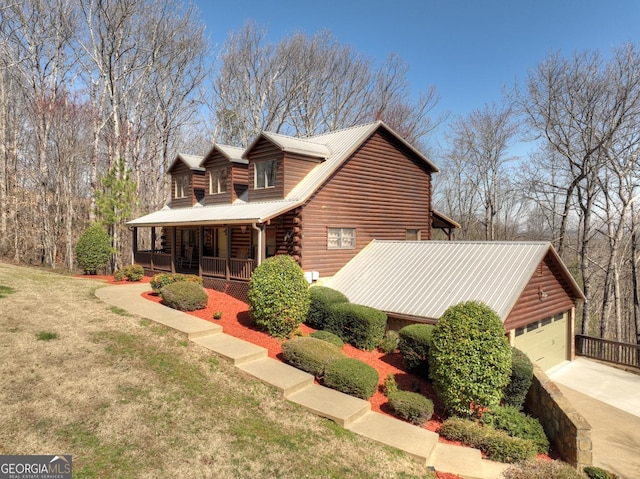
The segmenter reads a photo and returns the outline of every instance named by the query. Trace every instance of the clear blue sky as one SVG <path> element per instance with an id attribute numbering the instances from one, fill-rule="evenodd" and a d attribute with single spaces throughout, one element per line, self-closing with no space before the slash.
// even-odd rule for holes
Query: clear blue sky
<path id="1" fill-rule="evenodd" d="M 195 0 L 195 4 L 201 9 L 208 34 L 215 45 L 221 46 L 231 31 L 239 30 L 249 18 L 267 28 L 271 40 L 275 41 L 298 30 L 311 34 L 326 28 L 342 43 L 350 44 L 358 51 L 382 61 L 390 53 L 397 53 L 408 62 L 411 87 L 414 92 L 425 90 L 430 83 L 435 85 L 441 97 L 438 110 L 464 115 L 488 102 L 498 101 L 503 85 L 512 86 L 516 78 L 524 80 L 528 71 L 554 51 L 570 56 L 575 50 L 599 50 L 605 55 L 626 42 L 634 42 L 640 47 L 640 0 L 385 0 L 330 0 L 318 1 L 296 0 Z"/>

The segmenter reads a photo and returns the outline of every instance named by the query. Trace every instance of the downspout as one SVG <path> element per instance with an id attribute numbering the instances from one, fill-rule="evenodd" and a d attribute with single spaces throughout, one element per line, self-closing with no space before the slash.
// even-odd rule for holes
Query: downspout
<path id="1" fill-rule="evenodd" d="M 258 227 L 256 223 L 252 223 L 251 225 L 254 230 L 258 232 L 257 258 L 257 266 L 259 266 L 262 262 L 263 252 L 262 254 L 263 233 L 263 229 L 259 227 Z"/>

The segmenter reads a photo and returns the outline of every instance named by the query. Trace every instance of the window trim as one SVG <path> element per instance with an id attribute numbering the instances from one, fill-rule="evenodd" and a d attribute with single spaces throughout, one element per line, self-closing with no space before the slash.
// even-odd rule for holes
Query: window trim
<path id="1" fill-rule="evenodd" d="M 277 168 L 278 160 L 264 160 L 262 161 L 258 161 L 254 163 L 254 189 L 264 189 L 275 188 L 277 181 Z M 258 174 L 258 166 L 266 165 L 271 163 L 272 167 L 271 175 L 268 174 L 268 170 L 266 167 L 263 171 L 262 175 Z M 259 181 L 260 175 L 263 181 L 263 186 L 259 186 Z M 274 181 L 272 185 L 269 181 L 270 179 Z"/>
<path id="2" fill-rule="evenodd" d="M 175 184 L 174 193 L 174 199 L 180 199 L 186 198 L 188 197 L 187 193 L 189 188 L 189 176 L 191 176 L 187 174 L 178 175 L 174 176 L 174 186 Z"/>
<path id="3" fill-rule="evenodd" d="M 356 249 L 356 228 L 348 227 L 327 227 L 327 250 L 351 250 Z M 337 231 L 338 238 L 337 236 L 338 245 L 335 246 L 331 244 L 332 239 L 331 236 L 333 230 L 335 235 Z M 349 238 L 349 244 L 345 244 L 345 232 L 351 232 L 351 238 Z"/>
<path id="4" fill-rule="evenodd" d="M 215 195 L 220 194 L 227 193 L 228 168 L 212 168 L 208 170 L 209 176 L 209 195 Z M 214 192 L 214 180 L 216 188 Z"/>

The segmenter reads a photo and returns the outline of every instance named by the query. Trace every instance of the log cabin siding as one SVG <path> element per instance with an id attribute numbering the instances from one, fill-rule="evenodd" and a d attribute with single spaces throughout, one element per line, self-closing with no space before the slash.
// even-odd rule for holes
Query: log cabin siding
<path id="1" fill-rule="evenodd" d="M 183 163 L 178 164 L 172 169 L 171 182 L 171 208 L 190 207 L 194 205 L 196 201 L 194 179 L 193 171 Z M 176 190 L 176 178 L 181 177 L 186 175 L 189 179 L 188 187 L 183 198 L 175 198 Z"/>
<path id="2" fill-rule="evenodd" d="M 560 267 L 551 254 L 547 254 L 532 276 L 509 315 L 505 321 L 505 330 L 511 330 L 569 310 L 575 306 L 574 296 L 568 282 L 564 277 Z M 546 297 L 540 299 L 539 291 L 544 291 Z"/>
<path id="3" fill-rule="evenodd" d="M 233 202 L 238 199 L 238 190 L 235 185 L 242 185 L 248 188 L 248 165 L 244 164 L 236 163 L 232 163 L 231 172 L 231 201 Z"/>
<path id="4" fill-rule="evenodd" d="M 284 196 L 288 195 L 291 191 L 299 182 L 303 180 L 306 175 L 322 161 L 320 159 L 297 155 L 290 153 L 285 153 L 283 161 L 284 192 Z"/>
<path id="5" fill-rule="evenodd" d="M 304 226 L 302 237 L 302 253 L 301 264 L 304 270 L 319 271 L 321 277 L 332 276 L 373 239 L 396 240 L 406 240 L 407 229 L 421 230 L 421 240 L 428 240 L 431 236 L 431 171 L 427 165 L 389 135 L 379 130 L 374 133 L 310 199 L 305 206 L 301 216 Z M 356 228 L 356 249 L 327 249 L 327 230 L 333 228 Z"/>
<path id="6" fill-rule="evenodd" d="M 215 151 L 212 155 L 208 156 L 202 165 L 206 169 L 205 180 L 205 205 L 227 204 L 233 201 L 232 197 L 233 193 L 231 167 L 231 162 L 219 152 Z M 216 169 L 223 169 L 223 168 L 227 170 L 226 191 L 223 193 L 210 194 L 209 186 L 210 184 L 211 170 Z"/>
<path id="7" fill-rule="evenodd" d="M 249 200 L 250 202 L 275 200 L 284 198 L 284 183 L 283 152 L 271 142 L 263 138 L 255 144 L 248 155 L 249 163 L 248 172 Z M 268 160 L 277 160 L 277 166 L 276 183 L 274 187 L 257 189 L 255 187 L 255 163 Z"/>

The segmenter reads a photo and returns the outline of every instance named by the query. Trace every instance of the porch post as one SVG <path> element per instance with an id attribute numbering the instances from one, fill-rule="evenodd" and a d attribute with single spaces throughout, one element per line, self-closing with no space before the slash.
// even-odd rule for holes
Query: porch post
<path id="1" fill-rule="evenodd" d="M 151 230 L 151 245 L 150 264 L 151 270 L 155 270 L 154 261 L 155 248 L 156 240 L 156 227 L 152 225 Z"/>
<path id="2" fill-rule="evenodd" d="M 175 227 L 171 227 L 171 272 L 174 273 L 176 272 L 175 266 L 176 260 L 176 227 L 174 226 Z"/>
<path id="3" fill-rule="evenodd" d="M 232 232 L 231 228 L 228 224 L 225 231 L 227 238 L 227 256 L 225 266 L 226 264 L 225 271 L 226 277 L 226 281 L 230 281 L 230 262 L 231 258 L 232 240 Z"/>
<path id="4" fill-rule="evenodd" d="M 133 226 L 132 250 L 132 264 L 135 264 L 136 260 L 136 254 L 138 251 L 138 228 Z"/>
<path id="5" fill-rule="evenodd" d="M 198 258 L 199 256 L 198 265 L 199 276 L 202 277 L 203 275 L 202 259 L 203 255 L 204 247 L 204 227 L 199 225 L 198 229 L 199 237 Z"/>

